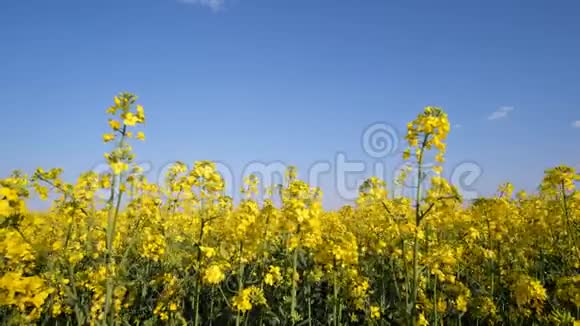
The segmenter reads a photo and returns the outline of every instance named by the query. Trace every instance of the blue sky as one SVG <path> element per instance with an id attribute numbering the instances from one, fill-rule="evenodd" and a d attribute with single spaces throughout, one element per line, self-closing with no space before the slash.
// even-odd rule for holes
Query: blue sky
<path id="1" fill-rule="evenodd" d="M 447 172 L 463 162 L 475 162 L 483 173 L 471 187 L 483 194 L 491 194 L 500 182 L 511 181 L 519 188 L 532 190 L 541 179 L 544 169 L 561 163 L 580 167 L 580 60 L 580 1 L 450 1 L 224 0 L 91 0 L 43 1 L 5 0 L 0 3 L 0 106 L 2 121 L 0 132 L 0 176 L 18 168 L 30 172 L 37 167 L 64 167 L 69 180 L 102 162 L 102 155 L 107 149 L 100 137 L 106 130 L 105 110 L 116 93 L 126 90 L 138 94 L 147 114 L 146 144 L 135 146 L 139 161 L 150 162 L 153 174 L 170 161 L 216 160 L 229 166 L 238 174 L 249 162 L 285 162 L 305 171 L 315 162 L 333 161 L 339 151 L 350 159 L 373 163 L 377 160 L 364 152 L 360 138 L 366 127 L 382 121 L 403 133 L 405 126 L 425 105 L 439 105 L 447 111 L 454 127 L 448 139 Z M 343 202 L 330 175 L 320 182 L 326 194 L 325 205 L 332 208 Z M 391 169 L 401 162 L 397 153 L 383 160 Z"/>

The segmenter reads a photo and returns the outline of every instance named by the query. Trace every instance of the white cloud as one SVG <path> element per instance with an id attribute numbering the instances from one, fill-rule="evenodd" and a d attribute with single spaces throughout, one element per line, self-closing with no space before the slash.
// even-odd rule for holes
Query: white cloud
<path id="1" fill-rule="evenodd" d="M 462 128 L 462 125 L 458 123 L 457 123 L 453 125 L 453 128 L 460 129 L 458 128 Z"/>
<path id="2" fill-rule="evenodd" d="M 580 128 L 580 120 L 577 120 L 573 122 L 572 125 L 574 128 Z"/>
<path id="3" fill-rule="evenodd" d="M 190 4 L 208 7 L 212 9 L 214 11 L 218 11 L 222 9 L 223 9 L 225 0 L 179 0 L 180 2 Z"/>
<path id="4" fill-rule="evenodd" d="M 509 113 L 515 109 L 514 107 L 510 106 L 503 106 L 488 116 L 487 120 L 495 120 L 505 118 L 509 115 Z"/>

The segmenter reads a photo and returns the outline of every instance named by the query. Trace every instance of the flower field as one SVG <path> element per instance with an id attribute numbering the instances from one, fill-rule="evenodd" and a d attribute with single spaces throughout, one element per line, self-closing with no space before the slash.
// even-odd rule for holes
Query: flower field
<path id="1" fill-rule="evenodd" d="M 393 196 L 384 180 L 369 178 L 361 187 L 357 204 L 326 212 L 321 205 L 322 192 L 297 178 L 296 169 L 289 168 L 282 185 L 260 185 L 257 177 L 249 176 L 241 190 L 242 199 L 239 203 L 224 194 L 224 181 L 211 161 L 199 161 L 190 166 L 177 162 L 168 170 L 163 186 L 148 182 L 136 164 L 131 142 L 144 141 L 145 112 L 133 94 L 121 93 L 108 110 L 110 131 L 103 136 L 110 173 L 86 172 L 70 185 L 60 178 L 61 169 L 37 170 L 29 176 L 17 171 L 0 182 L 0 320 L 3 325 L 398 325 L 580 325 L 580 193 L 575 188 L 580 176 L 572 167 L 560 166 L 546 170 L 536 193 L 515 192 L 511 183 L 500 185 L 495 196 L 466 203 L 454 187 L 441 177 L 446 147 L 445 140 L 450 128 L 446 114 L 439 108 L 427 107 L 407 127 L 405 159 L 409 168 L 401 171 L 396 183 L 410 185 L 417 194 L 411 198 Z M 51 209 L 43 213 L 28 212 L 24 202 L 33 195 L 51 201 Z M 438 164 L 425 169 L 425 157 L 433 157 Z"/>

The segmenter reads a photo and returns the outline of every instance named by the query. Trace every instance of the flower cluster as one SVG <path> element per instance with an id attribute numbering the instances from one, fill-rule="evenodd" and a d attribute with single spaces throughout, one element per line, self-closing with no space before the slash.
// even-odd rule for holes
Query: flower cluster
<path id="1" fill-rule="evenodd" d="M 235 202 L 223 192 L 226 186 L 213 161 L 200 161 L 189 165 L 178 161 L 168 169 L 162 186 L 150 183 L 134 163 L 133 141 L 143 140 L 144 109 L 133 94 L 123 93 L 113 98 L 107 132 L 102 139 L 111 148 L 105 156 L 111 171 L 82 173 L 73 184 L 62 180 L 62 169 L 37 169 L 30 178 L 19 171 L 0 181 L 0 320 L 1 324 L 152 325 L 307 325 L 472 325 L 476 324 L 549 325 L 578 325 L 580 318 L 580 194 L 576 187 L 580 178 L 575 168 L 560 166 L 547 170 L 537 193 L 515 192 L 512 183 L 501 184 L 496 195 L 465 203 L 455 188 L 441 176 L 441 164 L 433 167 L 434 175 L 425 174 L 425 157 L 434 153 L 437 163 L 444 162 L 445 140 L 450 128 L 446 114 L 440 108 L 428 107 L 408 125 L 406 159 L 409 165 L 399 176 L 396 184 L 410 186 L 417 192 L 414 197 L 399 196 L 384 181 L 372 176 L 361 185 L 357 201 L 332 212 L 321 208 L 322 191 L 298 179 L 296 170 L 290 167 L 281 185 L 263 185 L 257 176 L 248 176 L 241 190 L 242 200 Z M 25 204 L 31 193 L 51 202 L 50 209 L 40 213 L 28 211 Z"/>

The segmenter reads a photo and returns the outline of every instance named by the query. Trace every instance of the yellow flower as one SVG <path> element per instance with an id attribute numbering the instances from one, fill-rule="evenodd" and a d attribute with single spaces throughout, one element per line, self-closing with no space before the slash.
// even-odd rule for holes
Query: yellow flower
<path id="1" fill-rule="evenodd" d="M 429 323 L 425 317 L 426 316 L 422 313 L 420 313 L 418 317 L 418 319 L 416 324 L 419 326 L 428 326 L 429 324 Z"/>
<path id="2" fill-rule="evenodd" d="M 6 188 L 2 187 L 4 188 L 0 188 L 0 197 L 5 197 L 5 199 L 10 201 L 14 201 L 18 199 L 18 194 L 16 190 L 14 189 Z"/>
<path id="3" fill-rule="evenodd" d="M 530 277 L 526 275 L 522 275 L 515 283 L 513 286 L 515 299 L 518 306 L 522 306 L 530 303 L 534 306 L 540 307 L 547 298 L 546 290 L 539 281 Z"/>
<path id="4" fill-rule="evenodd" d="M 244 289 L 236 295 L 233 299 L 233 308 L 243 313 L 248 311 L 252 309 L 253 305 L 251 304 L 253 303 L 257 305 L 262 305 L 266 303 L 263 291 L 261 289 L 254 286 L 252 286 Z"/>
<path id="5" fill-rule="evenodd" d="M 456 303 L 456 307 L 457 311 L 462 312 L 466 312 L 467 310 L 467 302 L 466 298 L 462 295 L 461 295 L 457 297 Z"/>
<path id="6" fill-rule="evenodd" d="M 120 122 L 116 120 L 110 119 L 109 118 L 109 122 L 108 122 L 110 127 L 114 130 L 119 130 L 120 128 Z"/>
<path id="7" fill-rule="evenodd" d="M 142 122 L 143 122 L 145 118 L 144 111 L 144 109 L 142 105 L 137 105 L 136 108 L 137 113 L 137 117 L 141 123 Z"/>
<path id="8" fill-rule="evenodd" d="M 355 313 L 351 313 L 350 316 L 351 323 L 352 322 L 356 322 L 358 321 L 358 317 Z"/>
<path id="9" fill-rule="evenodd" d="M 0 199 L 0 216 L 6 216 L 10 214 L 11 210 L 9 203 L 6 200 Z"/>
<path id="10" fill-rule="evenodd" d="M 177 306 L 175 303 L 171 303 L 169 306 L 169 310 L 172 311 L 176 311 L 178 307 Z"/>
<path id="11" fill-rule="evenodd" d="M 140 132 L 137 132 L 136 138 L 139 140 L 144 141 L 145 139 L 145 135 L 142 131 L 138 131 Z"/>
<path id="12" fill-rule="evenodd" d="M 131 112 L 127 112 L 124 116 L 124 120 L 123 121 L 125 125 L 130 126 L 134 126 L 138 121 L 139 120 L 138 117 Z"/>
<path id="13" fill-rule="evenodd" d="M 225 276 L 220 267 L 216 265 L 212 265 L 206 269 L 203 275 L 203 279 L 205 283 L 211 284 L 213 285 L 218 284 L 224 280 Z"/>
<path id="14" fill-rule="evenodd" d="M 379 319 L 381 315 L 380 308 L 381 307 L 375 306 L 371 306 L 370 309 L 371 315 L 371 319 Z"/>
<path id="15" fill-rule="evenodd" d="M 53 316 L 57 316 L 61 314 L 62 312 L 62 307 L 60 303 L 54 303 L 52 307 L 52 314 Z"/>
<path id="16" fill-rule="evenodd" d="M 116 113 L 118 109 L 116 106 L 109 106 L 111 107 L 107 108 L 106 113 L 109 114 L 113 115 L 116 114 Z"/>
<path id="17" fill-rule="evenodd" d="M 268 273 L 268 274 L 265 275 L 264 279 L 264 283 L 271 286 L 272 285 L 274 284 L 274 280 L 272 275 Z"/>
<path id="18" fill-rule="evenodd" d="M 240 293 L 234 297 L 233 302 L 233 307 L 237 310 L 243 312 L 244 312 L 248 311 L 252 309 L 252 305 L 250 299 L 250 293 L 245 289 Z"/>
<path id="19" fill-rule="evenodd" d="M 112 169 L 114 174 L 117 175 L 121 174 L 124 171 L 128 170 L 128 164 L 124 162 L 112 162 L 111 164 L 110 162 L 111 169 Z"/>
<path id="20" fill-rule="evenodd" d="M 216 251 L 214 248 L 210 247 L 207 247 L 204 246 L 200 247 L 201 252 L 203 253 L 205 257 L 210 258 L 211 258 L 216 255 Z"/>
<path id="21" fill-rule="evenodd" d="M 272 286 L 282 281 L 282 277 L 280 269 L 280 267 L 276 266 L 270 266 L 269 268 L 269 272 L 265 275 L 264 279 L 264 283 L 268 285 Z"/>
<path id="22" fill-rule="evenodd" d="M 103 134 L 103 141 L 106 143 L 114 140 L 115 138 L 115 134 L 107 133 L 108 134 Z"/>

